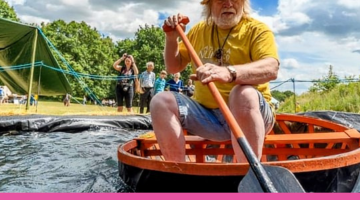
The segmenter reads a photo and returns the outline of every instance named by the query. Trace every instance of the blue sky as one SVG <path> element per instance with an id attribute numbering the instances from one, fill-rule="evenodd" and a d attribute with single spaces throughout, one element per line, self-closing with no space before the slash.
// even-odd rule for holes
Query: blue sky
<path id="1" fill-rule="evenodd" d="M 250 2 L 252 3 L 251 4 L 253 9 L 258 11 L 260 15 L 268 16 L 272 16 L 272 15 L 276 14 L 277 10 L 278 2 L 277 0 L 254 0 Z"/>
<path id="2" fill-rule="evenodd" d="M 356 0 L 251 0 L 253 11 L 253 17 L 267 24 L 275 34 L 279 52 L 281 65 L 277 82 L 285 81 L 292 78 L 296 80 L 310 80 L 322 78 L 328 73 L 329 65 L 333 65 L 333 71 L 341 78 L 352 75 L 359 77 L 360 73 L 360 1 Z M 50 22 L 59 19 L 67 21 L 84 21 L 106 35 L 112 37 L 114 41 L 133 37 L 139 26 L 147 24 L 152 25 L 161 25 L 165 17 L 174 14 L 181 13 L 191 18 L 188 28 L 201 19 L 202 7 L 199 0 L 129 0 L 125 1 L 119 0 L 31 0 L 4 0 L 12 5 L 23 22 L 32 23 Z M 298 82 L 295 90 L 299 94 L 307 91 L 311 83 Z M 283 91 L 292 89 L 292 83 L 286 83 L 276 89 Z M 272 84 L 273 88 L 278 84 Z"/>

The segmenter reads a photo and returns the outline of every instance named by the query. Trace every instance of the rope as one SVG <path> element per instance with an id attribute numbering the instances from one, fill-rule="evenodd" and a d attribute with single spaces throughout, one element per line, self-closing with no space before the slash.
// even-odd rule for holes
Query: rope
<path id="1" fill-rule="evenodd" d="M 61 54 L 51 42 L 44 34 L 41 30 L 41 29 L 38 28 L 38 29 L 42 36 L 47 42 L 50 47 L 54 50 L 63 62 L 69 70 L 74 76 L 79 83 L 81 87 L 85 90 L 88 95 L 89 93 L 90 98 L 93 99 L 98 102 L 98 104 L 102 106 L 102 104 L 100 100 L 97 97 L 82 79 L 80 76 L 79 77 L 75 71 Z"/>
<path id="2" fill-rule="evenodd" d="M 45 67 L 55 71 L 74 76 L 79 78 L 83 78 L 96 80 L 115 81 L 119 81 L 125 79 L 134 79 L 139 77 L 137 75 L 125 76 L 106 76 L 96 75 L 81 73 L 77 73 L 76 71 L 72 70 L 66 70 L 59 68 L 52 67 L 44 64 L 43 63 L 42 61 L 38 61 L 34 63 L 35 68 L 36 67 Z M 338 81 L 343 83 L 356 82 L 360 82 L 360 79 L 352 78 L 354 79 L 350 79 L 322 80 L 303 80 L 289 79 L 285 81 L 271 81 L 270 84 L 280 84 L 271 88 L 272 89 L 274 89 L 288 82 L 309 83 L 316 83 L 323 82 L 321 83 L 329 82 L 333 82 Z M 12 66 L 0 66 L 0 72 L 10 71 L 14 71 L 19 70 L 31 68 L 31 63 L 27 64 L 24 64 Z M 175 84 L 166 84 L 169 85 L 175 86 Z M 184 86 L 180 88 L 187 88 Z M 72 69 L 71 67 L 68 69 Z"/>

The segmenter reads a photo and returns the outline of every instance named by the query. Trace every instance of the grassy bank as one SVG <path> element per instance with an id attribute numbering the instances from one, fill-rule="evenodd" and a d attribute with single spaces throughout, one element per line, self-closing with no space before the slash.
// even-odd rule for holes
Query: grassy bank
<path id="1" fill-rule="evenodd" d="M 301 107 L 300 112 L 317 111 L 329 111 L 327 110 L 336 111 L 356 113 L 360 113 L 360 83 L 349 83 L 347 84 L 340 84 L 332 90 L 330 91 L 318 93 L 313 92 L 309 92 L 296 97 L 296 101 L 299 102 Z M 290 113 L 294 113 L 295 107 L 294 98 L 290 97 L 283 103 L 281 105 L 278 112 Z"/>
<path id="2" fill-rule="evenodd" d="M 68 107 L 64 106 L 62 102 L 40 101 L 37 106 L 30 106 L 28 111 L 26 109 L 26 105 L 7 103 L 0 105 L 0 116 L 17 115 L 39 114 L 44 115 L 113 115 L 128 114 L 124 108 L 124 113 L 117 113 L 117 107 L 112 107 L 93 105 L 88 104 L 84 105 L 77 103 L 73 103 Z M 134 114 L 138 112 L 138 107 L 133 107 Z"/>
<path id="3" fill-rule="evenodd" d="M 360 83 L 354 82 L 356 83 L 340 84 L 330 91 L 318 93 L 316 92 L 308 92 L 296 97 L 296 100 L 301 106 L 300 112 L 319 111 L 336 111 L 356 113 L 360 113 Z M 124 113 L 118 113 L 116 107 L 112 107 L 93 105 L 88 104 L 84 105 L 74 102 L 69 107 L 65 107 L 61 101 L 42 101 L 40 100 L 37 107 L 35 106 L 30 106 L 29 110 L 25 110 L 25 105 L 7 104 L 0 104 L 0 116 L 13 115 L 41 114 L 46 115 L 123 115 L 129 114 L 124 108 Z M 282 103 L 277 111 L 279 113 L 295 113 L 295 108 L 294 97 L 290 97 Z M 133 107 L 134 114 L 138 113 L 138 107 Z"/>

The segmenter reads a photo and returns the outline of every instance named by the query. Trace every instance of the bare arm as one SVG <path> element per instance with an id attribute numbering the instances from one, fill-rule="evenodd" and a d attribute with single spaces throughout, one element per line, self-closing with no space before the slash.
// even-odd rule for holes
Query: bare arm
<path id="1" fill-rule="evenodd" d="M 174 28 L 173 30 L 169 32 L 165 32 L 166 36 L 165 44 L 164 57 L 166 69 L 168 72 L 173 74 L 181 71 L 186 68 L 187 63 L 183 63 L 179 52 L 178 45 L 178 41 L 179 35 L 175 29 Z M 167 18 L 164 22 L 164 26 L 171 26 L 173 29 L 178 23 L 178 22 L 182 20 L 182 16 L 183 15 L 179 14 L 178 15 L 174 15 Z"/>
<path id="2" fill-rule="evenodd" d="M 121 67 L 118 67 L 120 63 L 124 60 L 122 56 L 121 58 L 114 62 L 113 67 L 115 70 L 120 71 Z"/>
<path id="3" fill-rule="evenodd" d="M 166 69 L 168 72 L 173 74 L 181 71 L 185 69 L 186 65 L 186 63 L 182 63 L 181 55 L 180 54 L 178 48 L 178 43 L 177 38 L 175 39 L 168 36 L 166 36 L 165 48 L 164 55 L 165 53 L 164 57 Z"/>
<path id="4" fill-rule="evenodd" d="M 262 84 L 276 79 L 278 74 L 279 67 L 279 63 L 277 59 L 273 58 L 266 58 L 257 61 L 245 64 L 239 65 L 233 65 L 236 71 L 237 76 L 234 82 L 237 84 L 249 85 L 253 85 Z M 196 76 L 192 75 L 192 79 L 196 79 L 200 80 L 204 84 L 208 83 L 212 81 L 216 81 L 226 83 L 231 82 L 232 77 L 229 71 L 226 67 L 223 67 L 208 63 L 203 66 L 199 67 L 197 70 Z"/>
<path id="5" fill-rule="evenodd" d="M 240 66 L 232 66 L 236 69 L 237 73 L 237 77 L 235 81 L 234 82 L 238 84 L 248 84 L 253 85 L 265 83 L 270 81 L 273 80 L 277 79 L 277 77 L 279 69 L 279 61 L 274 58 L 267 58 L 260 60 Z"/>

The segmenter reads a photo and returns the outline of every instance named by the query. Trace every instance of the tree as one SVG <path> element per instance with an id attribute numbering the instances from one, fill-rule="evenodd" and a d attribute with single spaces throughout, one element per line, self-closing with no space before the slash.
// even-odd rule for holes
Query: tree
<path id="1" fill-rule="evenodd" d="M 273 90 L 275 91 L 271 91 L 271 93 L 272 97 L 276 99 L 280 102 L 284 101 L 286 98 L 286 96 L 284 95 L 285 94 L 277 90 Z"/>
<path id="2" fill-rule="evenodd" d="M 155 62 L 155 67 L 154 72 L 158 74 L 160 71 L 165 69 L 164 59 L 163 55 L 165 43 L 165 35 L 163 31 L 160 27 L 145 25 L 144 27 L 140 26 L 135 35 L 134 39 L 130 39 L 128 38 L 117 42 L 117 47 L 116 47 L 119 57 L 126 53 L 133 55 L 137 64 L 140 73 L 146 70 L 146 63 L 150 61 Z M 181 78 L 184 82 L 188 79 L 191 73 L 191 68 L 187 67 L 181 74 Z M 167 79 L 172 79 L 169 75 Z"/>
<path id="3" fill-rule="evenodd" d="M 118 42 L 117 48 L 119 53 L 119 57 L 124 53 L 132 54 L 136 61 L 140 73 L 146 70 L 146 63 L 150 61 L 154 62 L 155 66 L 154 72 L 157 73 L 164 69 L 165 69 L 164 63 L 163 52 L 165 41 L 165 36 L 162 30 L 158 27 L 146 25 L 144 27 L 140 26 L 136 33 L 133 40 L 127 39 Z"/>
<path id="4" fill-rule="evenodd" d="M 291 97 L 295 95 L 295 93 L 289 90 L 286 91 L 282 93 L 287 97 L 285 98 L 287 98 Z"/>
<path id="5" fill-rule="evenodd" d="M 0 0 L 0 17 L 6 19 L 13 21 L 20 22 L 19 18 L 18 18 L 16 13 L 13 7 L 10 7 L 9 5 L 6 1 L 2 0 Z M 3 84 L 0 79 L 0 85 L 4 85 Z"/>
<path id="6" fill-rule="evenodd" d="M 288 98 L 294 95 L 294 93 L 293 92 L 288 90 L 289 91 L 281 92 L 277 90 L 272 90 L 274 91 L 271 91 L 272 96 L 276 99 L 281 102 L 283 102 Z"/>
<path id="7" fill-rule="evenodd" d="M 323 76 L 323 78 L 322 79 L 314 80 L 316 82 L 310 87 L 309 91 L 312 92 L 326 92 L 330 91 L 334 88 L 341 82 L 337 75 L 333 72 L 333 67 L 334 66 L 330 65 L 328 74 L 326 75 L 328 76 Z"/>
<path id="8" fill-rule="evenodd" d="M 68 76 L 70 84 L 73 90 L 72 96 L 81 97 L 87 95 L 83 87 L 87 85 L 90 90 L 94 92 L 99 99 L 111 97 L 115 97 L 114 82 L 104 79 L 76 78 L 80 73 L 101 76 L 109 76 L 113 75 L 113 70 L 112 65 L 115 58 L 115 45 L 110 37 L 103 37 L 95 28 L 92 28 L 84 22 L 79 23 L 74 21 L 69 23 L 67 23 L 62 20 L 58 20 L 47 24 L 41 24 L 44 33 L 62 55 L 68 64 L 76 73 L 72 76 Z M 60 63 L 66 70 L 67 66 L 63 63 Z"/>
<path id="9" fill-rule="evenodd" d="M 3 0 L 0 0 L 0 17 L 6 19 L 14 21 L 20 22 L 20 19 L 18 18 L 16 13 L 13 7 L 10 7 L 8 3 Z"/>

